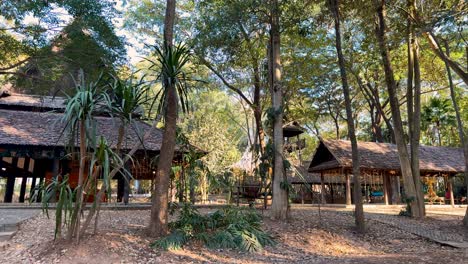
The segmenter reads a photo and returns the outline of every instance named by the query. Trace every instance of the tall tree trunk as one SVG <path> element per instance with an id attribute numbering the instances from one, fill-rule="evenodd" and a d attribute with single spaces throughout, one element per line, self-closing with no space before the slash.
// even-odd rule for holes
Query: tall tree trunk
<path id="1" fill-rule="evenodd" d="M 408 0 L 407 4 L 409 12 L 408 17 L 408 67 L 407 100 L 408 123 L 410 143 L 410 151 L 412 175 L 416 191 L 416 198 L 421 218 L 425 216 L 424 196 L 420 179 L 419 156 L 421 111 L 421 80 L 419 58 L 420 57 L 418 40 L 415 34 L 412 18 L 416 16 L 416 5 L 414 0 Z"/>
<path id="2" fill-rule="evenodd" d="M 406 142 L 404 136 L 403 128 L 399 106 L 399 102 L 397 92 L 397 88 L 391 63 L 391 60 L 388 48 L 385 34 L 386 30 L 385 17 L 386 19 L 385 0 L 374 0 L 377 16 L 376 35 L 378 42 L 384 68 L 385 76 L 390 103 L 393 122 L 393 126 L 401 169 L 401 174 L 403 178 L 405 190 L 406 198 L 409 199 L 412 217 L 420 217 L 419 207 L 417 202 L 416 191 L 412 175 L 411 165 Z"/>
<path id="3" fill-rule="evenodd" d="M 273 133 L 274 156 L 273 181 L 273 189 L 272 212 L 274 218 L 279 219 L 287 219 L 289 212 L 287 191 L 283 185 L 285 180 L 285 174 L 283 160 L 283 143 L 284 139 L 283 134 L 283 94 L 281 80 L 280 40 L 280 34 L 279 21 L 280 13 L 278 0 L 274 0 L 270 2 L 271 9 L 270 34 L 271 56 L 270 54 L 271 66 L 271 81 L 272 103 L 274 112 Z"/>
<path id="4" fill-rule="evenodd" d="M 168 193 L 170 181 L 170 176 L 176 141 L 176 128 L 178 112 L 178 105 L 177 94 L 173 83 L 169 83 L 165 82 L 162 89 L 166 89 L 167 94 L 165 102 L 165 123 L 161 148 L 159 158 L 154 188 L 152 194 L 152 201 L 151 216 L 149 226 L 149 231 L 151 236 L 160 236 L 168 234 L 168 204 L 169 200 Z M 167 0 L 166 11 L 164 25 L 164 47 L 172 46 L 173 40 L 173 32 L 175 13 L 176 0 Z"/>
<path id="5" fill-rule="evenodd" d="M 340 22 L 339 5 L 339 0 L 330 0 L 330 6 L 334 17 L 335 31 L 335 41 L 342 83 L 347 119 L 348 129 L 348 133 L 351 143 L 352 150 L 353 174 L 353 183 L 354 185 L 353 192 L 355 207 L 355 223 L 358 231 L 362 233 L 365 231 L 365 227 L 363 207 L 360 178 L 360 164 L 358 148 L 354 125 L 354 121 L 351 102 L 350 91 L 348 84 L 345 62 L 342 50 Z"/>
<path id="6" fill-rule="evenodd" d="M 453 83 L 450 66 L 446 63 L 445 63 L 447 74 L 449 84 L 450 92 L 451 99 L 453 104 L 456 116 L 457 122 L 458 133 L 460 140 L 461 146 L 464 152 L 465 166 L 465 170 L 464 175 L 465 183 L 467 190 L 466 196 L 468 197 L 468 143 L 467 141 L 468 137 L 464 129 L 463 123 L 461 117 L 459 107 L 456 98 L 455 88 Z M 463 220 L 463 224 L 468 227 L 468 206 Z M 448 42 L 446 41 L 444 42 L 447 56 L 450 56 L 450 52 Z"/>

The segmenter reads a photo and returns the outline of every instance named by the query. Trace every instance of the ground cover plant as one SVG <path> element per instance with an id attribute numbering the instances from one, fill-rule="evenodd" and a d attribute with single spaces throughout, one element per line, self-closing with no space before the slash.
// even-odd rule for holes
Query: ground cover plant
<path id="1" fill-rule="evenodd" d="M 209 214 L 205 215 L 200 214 L 198 210 L 190 204 L 187 203 L 183 205 L 177 221 L 170 223 L 170 227 L 171 231 L 169 235 L 154 242 L 152 246 L 170 250 L 181 249 L 184 245 L 193 240 L 202 242 L 206 246 L 210 248 L 227 248 L 250 252 L 262 251 L 264 246 L 274 246 L 275 242 L 272 236 L 263 230 L 261 226 L 262 222 L 261 216 L 253 209 L 249 209 L 230 207 L 226 207 Z"/>

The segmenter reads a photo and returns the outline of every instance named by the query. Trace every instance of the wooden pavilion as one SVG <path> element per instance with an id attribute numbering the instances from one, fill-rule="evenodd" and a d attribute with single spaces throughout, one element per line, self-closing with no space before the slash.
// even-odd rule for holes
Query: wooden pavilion
<path id="1" fill-rule="evenodd" d="M 380 189 L 383 194 L 383 203 L 387 204 L 395 204 L 401 202 L 401 195 L 404 190 L 400 179 L 401 172 L 399 159 L 396 145 L 386 143 L 364 142 L 358 142 L 360 161 L 361 181 L 364 199 L 368 201 L 372 200 L 373 189 Z M 330 183 L 334 182 L 339 186 L 343 186 L 345 191 L 345 201 L 348 206 L 352 203 L 352 153 L 350 141 L 340 140 L 329 140 L 321 139 L 308 168 L 308 172 L 319 176 L 321 187 L 322 201 L 327 200 L 323 197 L 332 186 Z M 451 178 L 457 174 L 464 172 L 465 168 L 462 148 L 457 148 L 425 146 L 421 146 L 419 155 L 420 159 L 420 170 L 422 178 L 440 177 L 444 177 L 446 185 L 451 195 L 451 203 L 454 204 L 453 189 Z M 432 197 L 426 197 L 429 201 Z"/>
<path id="2" fill-rule="evenodd" d="M 36 96 L 0 92 L 0 178 L 6 178 L 5 191 L 3 202 L 12 202 L 16 178 L 22 178 L 18 202 L 24 202 L 26 194 L 31 192 L 36 185 L 59 174 L 70 174 L 69 182 L 72 187 L 77 186 L 78 162 L 70 159 L 66 148 L 70 145 L 63 131 L 64 125 L 61 121 L 65 107 L 65 99 L 60 97 Z M 152 180 L 155 169 L 152 161 L 159 153 L 162 141 L 162 131 L 154 128 L 151 134 L 136 153 L 136 157 L 129 168 L 134 180 Z M 96 124 L 96 134 L 104 136 L 111 146 L 116 146 L 120 121 L 103 112 L 95 116 Z M 122 151 L 128 151 L 142 139 L 143 135 L 151 126 L 140 120 L 134 120 L 128 127 Z M 118 201 L 124 196 L 128 197 L 128 182 L 120 175 L 115 177 L 118 181 Z M 177 146 L 175 161 L 181 160 L 181 154 L 187 151 L 186 147 Z M 30 191 L 26 192 L 28 178 L 30 183 Z M 74 142 L 77 149 L 79 142 Z M 200 150 L 195 149 L 201 153 L 205 153 Z"/>

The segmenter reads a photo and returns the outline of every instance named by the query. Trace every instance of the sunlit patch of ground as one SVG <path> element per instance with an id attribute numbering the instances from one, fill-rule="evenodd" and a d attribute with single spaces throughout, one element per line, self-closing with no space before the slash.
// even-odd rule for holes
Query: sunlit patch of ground
<path id="1" fill-rule="evenodd" d="M 23 223 L 18 233 L 9 241 L 0 247 L 0 263 L 169 263 L 323 263 L 404 263 L 408 262 L 419 263 L 462 263 L 467 260 L 468 254 L 463 250 L 442 246 L 402 231 L 397 228 L 371 220 L 367 221 L 368 232 L 363 235 L 355 232 L 353 228 L 354 219 L 351 214 L 335 209 L 322 210 L 320 219 L 317 209 L 309 207 L 292 208 L 291 220 L 284 222 L 271 220 L 268 211 L 264 211 L 264 228 L 274 236 L 278 244 L 273 247 L 267 247 L 263 252 L 253 253 L 246 253 L 233 250 L 225 250 L 206 249 L 199 243 L 191 243 L 182 250 L 170 251 L 155 250 L 149 246 L 153 240 L 146 235 L 145 227 L 149 220 L 149 210 L 133 211 L 102 211 L 97 235 L 86 235 L 78 246 L 61 240 L 53 241 L 53 214 L 49 220 L 43 214 Z M 444 215 L 440 219 L 436 217 L 426 220 L 427 228 L 437 228 L 461 230 L 457 216 Z M 200 211 L 204 213 L 214 210 L 202 209 Z M 403 217 L 404 221 L 414 221 Z M 452 226 L 447 225 L 448 221 Z"/>

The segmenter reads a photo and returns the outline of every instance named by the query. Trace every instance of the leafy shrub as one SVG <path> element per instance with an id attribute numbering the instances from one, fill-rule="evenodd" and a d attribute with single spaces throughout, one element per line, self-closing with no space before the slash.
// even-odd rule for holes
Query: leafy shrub
<path id="1" fill-rule="evenodd" d="M 411 217 L 412 213 L 411 203 L 414 201 L 414 197 L 409 197 L 411 198 L 403 198 L 403 199 L 406 204 L 406 205 L 405 209 L 404 209 L 399 212 L 399 216 L 404 216 Z"/>
<path id="2" fill-rule="evenodd" d="M 243 251 L 254 252 L 263 250 L 263 247 L 267 245 L 274 245 L 275 243 L 272 237 L 261 228 L 261 218 L 259 214 L 252 209 L 242 209 L 231 207 L 227 207 L 205 216 L 200 214 L 196 208 L 189 204 L 185 204 L 182 208 L 178 220 L 170 224 L 172 232 L 167 236 L 154 242 L 151 246 L 167 249 L 181 249 L 189 240 L 195 240 L 203 242 L 208 248 L 223 248 L 238 249 Z"/>

